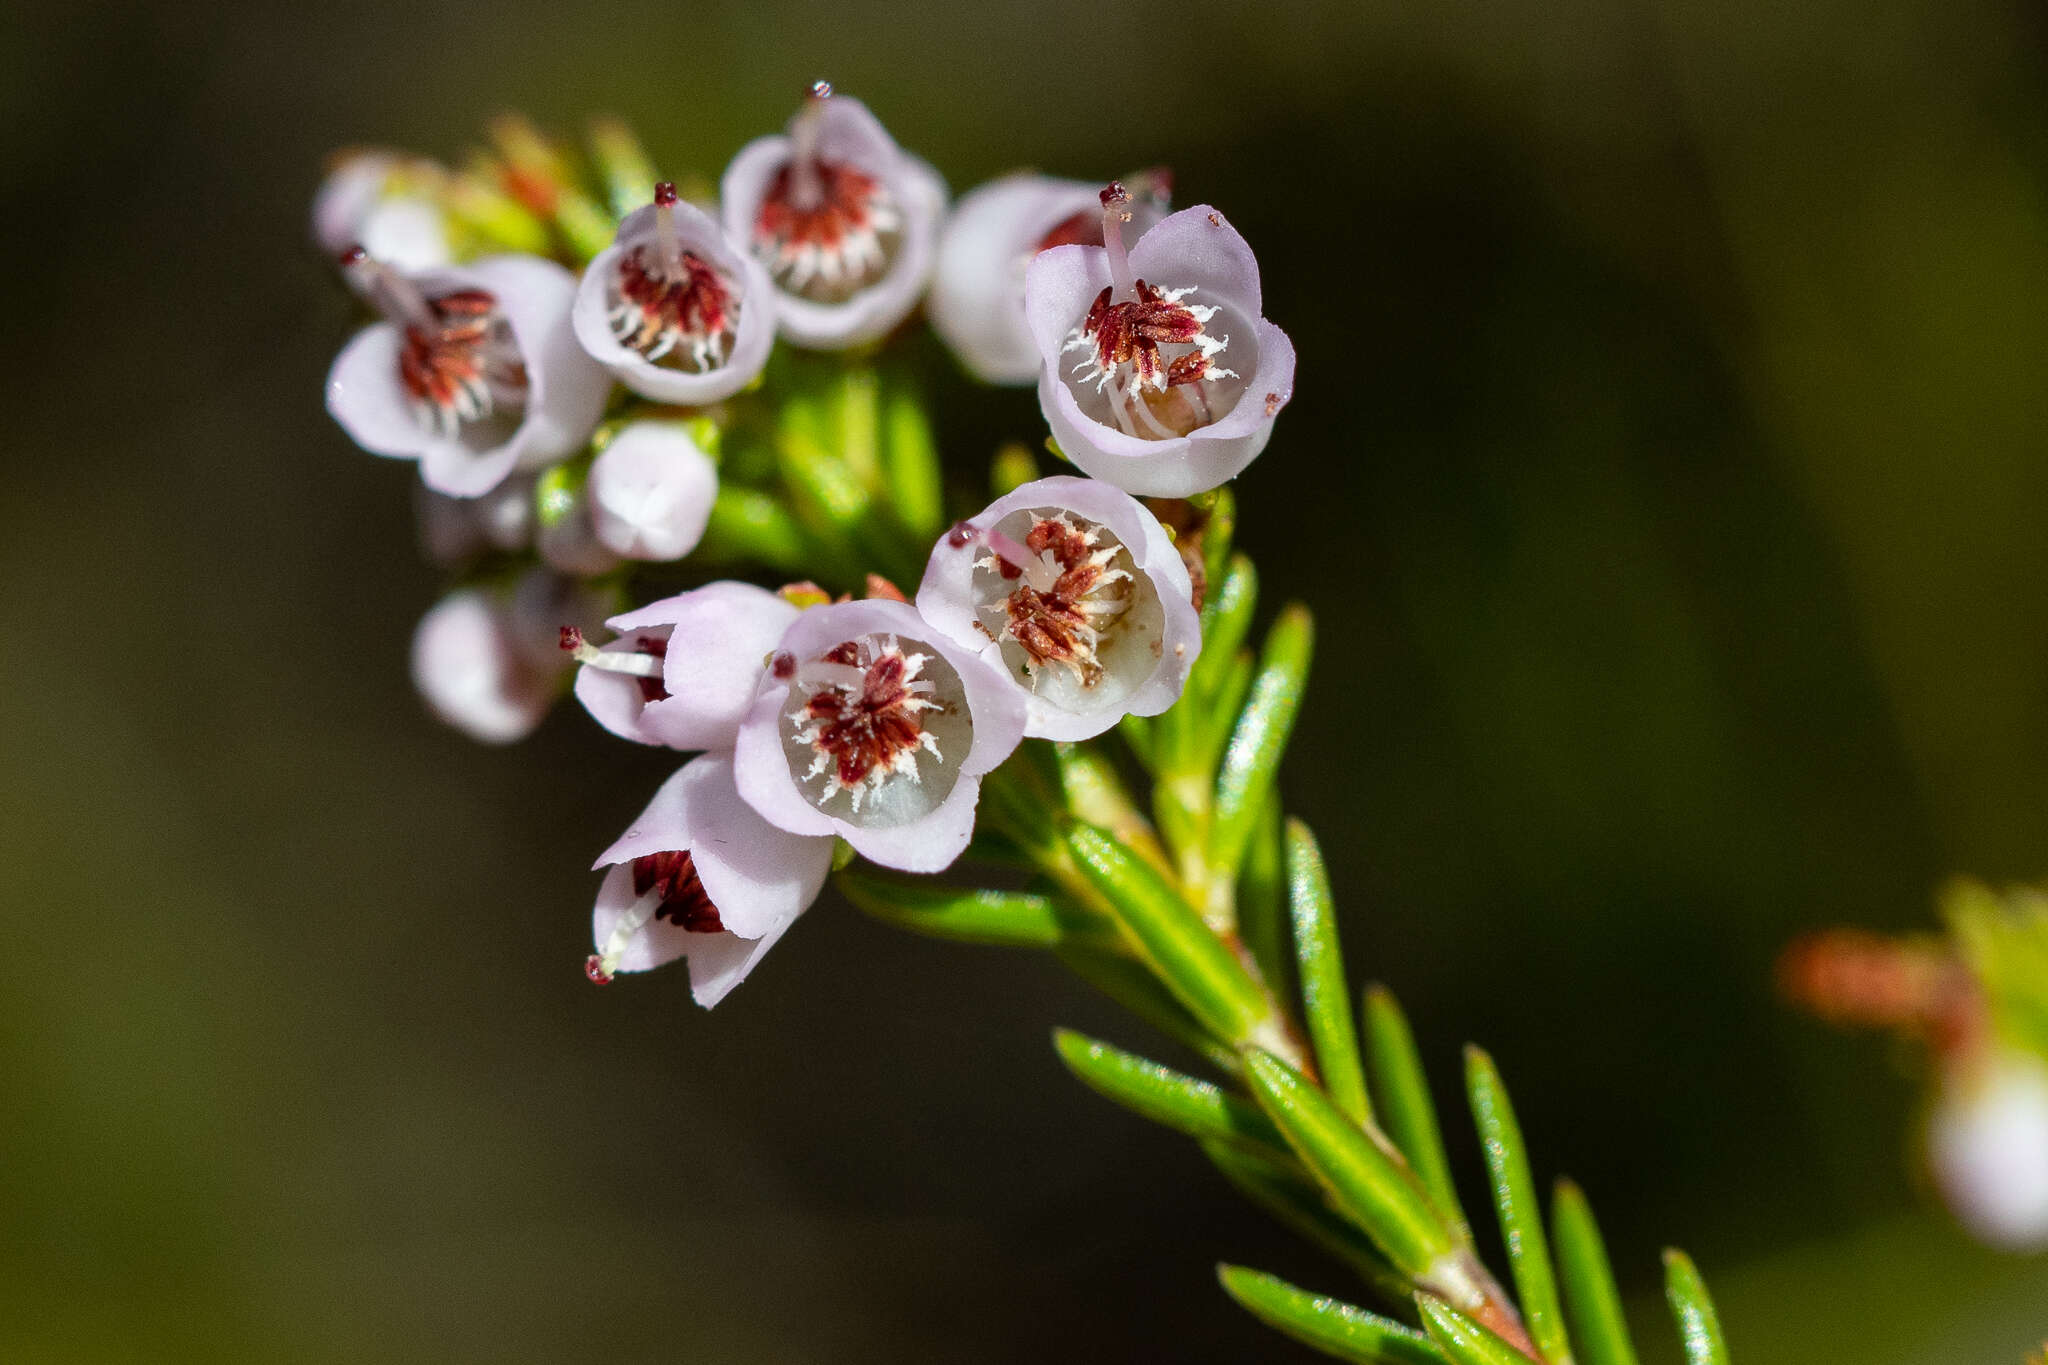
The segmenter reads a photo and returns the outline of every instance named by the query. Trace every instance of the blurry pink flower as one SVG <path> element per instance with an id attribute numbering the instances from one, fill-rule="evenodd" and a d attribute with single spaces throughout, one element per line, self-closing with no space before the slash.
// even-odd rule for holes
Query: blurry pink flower
<path id="1" fill-rule="evenodd" d="M 936 630 L 903 602 L 872 599 L 818 606 L 800 614 L 786 632 L 739 731 L 735 758 L 739 790 L 764 819 L 794 834 L 839 835 L 873 862 L 909 871 L 935 871 L 951 865 L 971 840 L 980 779 L 1012 753 L 1024 733 L 1025 698 L 1005 673 Z"/>
<path id="2" fill-rule="evenodd" d="M 399 153 L 377 150 L 357 150 L 342 155 L 316 193 L 312 213 L 313 238 L 330 257 L 338 257 L 351 246 L 360 244 L 370 256 L 407 272 L 421 271 L 450 264 L 452 258 L 445 215 L 428 189 L 444 173 L 435 164 Z"/>
<path id="3" fill-rule="evenodd" d="M 2048 1066 L 2033 1055 L 1993 1045 L 1989 1053 L 1956 1063 L 1944 1078 L 1928 1122 L 1928 1155 L 1936 1181 L 1951 1210 L 1972 1234 L 1989 1245 L 2011 1251 L 2032 1251 L 2048 1247 Z"/>
<path id="4" fill-rule="evenodd" d="M 1187 567 L 1159 521 L 1131 496 L 1101 481 L 1062 476 L 1039 480 L 1014 490 L 939 540 L 915 599 L 918 611 L 931 625 L 1005 671 L 1028 696 L 1027 736 L 1077 741 L 1102 733 L 1127 714 L 1156 715 L 1177 701 L 1202 644 Z"/>
<path id="5" fill-rule="evenodd" d="M 763 821 L 737 794 L 730 755 L 705 753 L 686 764 L 665 783 L 633 825 L 595 864 L 607 869 L 593 913 L 593 953 L 585 965 L 588 976 L 602 984 L 620 972 L 644 971 L 681 957 L 688 957 L 693 996 L 702 1007 L 713 1007 L 743 979 L 762 956 L 817 897 L 832 862 L 834 840 L 788 833 Z"/>
<path id="6" fill-rule="evenodd" d="M 911 312 L 925 289 L 933 265 L 935 241 L 947 197 L 944 184 L 928 164 L 902 151 L 865 106 L 820 82 L 790 121 L 785 134 L 758 138 L 741 149 L 722 176 L 721 199 L 725 232 L 763 264 L 775 287 L 780 333 L 796 345 L 817 349 L 843 349 L 880 338 Z"/>
<path id="7" fill-rule="evenodd" d="M 327 380 L 327 409 L 359 445 L 378 455 L 419 460 L 425 482 L 440 493 L 471 498 L 492 490 L 515 470 L 537 468 L 568 454 L 588 440 L 609 395 L 610 377 L 577 345 L 568 322 L 576 281 L 562 266 L 536 257 L 499 255 L 464 266 L 406 274 L 356 248 L 345 261 L 352 283 L 387 319 L 362 330 L 337 357 Z"/>
<path id="8" fill-rule="evenodd" d="M 776 313 L 773 290 L 762 267 L 727 238 L 717 222 L 699 208 L 680 201 L 672 184 L 657 185 L 654 203 L 629 215 L 621 224 L 615 241 L 592 261 L 579 286 L 574 307 L 574 328 L 584 349 L 636 393 L 659 402 L 690 405 L 708 404 L 740 391 L 762 371 L 774 341 Z"/>
<path id="9" fill-rule="evenodd" d="M 1276 415 L 1291 397 L 1296 357 L 1287 336 L 1263 317 L 1258 265 L 1247 244 L 1218 211 L 1204 205 L 1171 214 L 1125 251 L 1127 196 L 1115 185 L 1104 191 L 1106 247 L 1062 246 L 1038 254 L 1027 271 L 1025 309 L 1041 361 L 1040 406 L 1062 450 L 1081 470 L 1137 494 L 1181 498 L 1211 489 L 1239 474 L 1266 445 Z"/>

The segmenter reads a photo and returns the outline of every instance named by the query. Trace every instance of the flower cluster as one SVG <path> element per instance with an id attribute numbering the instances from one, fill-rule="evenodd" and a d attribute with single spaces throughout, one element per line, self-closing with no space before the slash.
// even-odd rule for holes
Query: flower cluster
<path id="1" fill-rule="evenodd" d="M 595 981 L 686 957 L 698 1000 L 718 1001 L 814 900 L 835 861 L 851 855 L 911 873 L 946 869 L 972 842 L 981 782 L 1027 738 L 1077 742 L 1175 703 L 1201 650 L 1199 508 L 1171 500 L 1206 496 L 1256 457 L 1292 390 L 1292 346 L 1262 315 L 1258 267 L 1244 239 L 1208 205 L 1171 212 L 1164 170 L 1102 184 L 1017 174 L 977 188 L 950 209 L 944 181 L 861 105 L 818 83 L 782 130 L 741 147 L 717 182 L 660 179 L 626 131 L 602 125 L 583 161 L 515 119 L 493 126 L 496 149 L 458 173 L 398 152 L 346 156 L 315 200 L 314 234 L 377 318 L 343 348 L 326 383 L 329 412 L 365 450 L 419 464 L 422 543 L 460 581 L 421 622 L 412 651 L 415 681 L 437 715 L 483 741 L 511 742 L 536 726 L 573 672 L 573 695 L 614 736 L 693 754 L 604 856 L 588 970 Z M 921 304 L 968 374 L 991 385 L 1035 385 L 1054 451 L 1088 476 L 1012 477 L 982 511 L 949 525 L 915 392 L 883 386 L 878 355 Z M 654 568 L 683 562 L 683 585 L 631 610 Z M 828 594 L 811 580 L 867 584 L 862 596 Z M 699 572 L 733 565 L 781 588 Z M 923 568 L 913 597 L 889 581 Z"/>

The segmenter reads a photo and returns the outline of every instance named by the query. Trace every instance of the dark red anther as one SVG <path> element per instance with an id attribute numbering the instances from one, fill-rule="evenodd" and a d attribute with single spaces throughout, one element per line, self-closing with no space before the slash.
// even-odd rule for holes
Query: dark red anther
<path id="1" fill-rule="evenodd" d="M 572 652 L 584 646 L 584 639 L 582 633 L 578 627 L 571 625 L 565 625 L 560 628 L 560 634 L 559 643 L 562 650 Z"/>
<path id="2" fill-rule="evenodd" d="M 368 254 L 365 248 L 360 244 L 351 244 L 337 255 L 338 264 L 344 268 L 350 268 L 358 265 L 368 260 Z"/>
<path id="3" fill-rule="evenodd" d="M 956 549 L 964 548 L 975 541 L 980 533 L 970 522 L 964 520 L 955 523 L 947 533 L 946 540 L 949 546 Z"/>
<path id="4" fill-rule="evenodd" d="M 1112 181 L 1100 192 L 1099 199 L 1105 208 L 1119 202 L 1127 202 L 1130 196 L 1121 181 Z"/>
<path id="5" fill-rule="evenodd" d="M 611 974 L 604 969 L 600 956 L 593 954 L 586 959 L 585 969 L 588 979 L 596 985 L 606 985 L 611 984 L 614 978 Z"/>
<path id="6" fill-rule="evenodd" d="M 673 182 L 664 181 L 657 183 L 654 187 L 654 203 L 658 206 L 673 206 L 679 202 L 679 198 L 676 186 Z"/>
<path id="7" fill-rule="evenodd" d="M 778 651 L 770 659 L 770 671 L 778 681 L 785 681 L 793 677 L 796 669 L 796 659 L 790 651 Z"/>

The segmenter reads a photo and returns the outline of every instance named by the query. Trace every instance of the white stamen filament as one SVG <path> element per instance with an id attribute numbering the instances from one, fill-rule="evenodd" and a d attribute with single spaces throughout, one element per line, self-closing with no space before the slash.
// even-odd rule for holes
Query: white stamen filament
<path id="1" fill-rule="evenodd" d="M 347 271 L 359 291 L 388 319 L 425 330 L 439 329 L 440 320 L 429 301 L 414 283 L 391 267 L 366 255 L 348 266 Z"/>
<path id="2" fill-rule="evenodd" d="M 820 81 L 813 87 L 791 128 L 792 150 L 790 165 L 789 200 L 795 208 L 806 211 L 816 208 L 823 199 L 822 181 L 816 169 L 817 149 L 825 102 L 831 95 L 830 85 Z"/>
<path id="3" fill-rule="evenodd" d="M 578 663 L 605 671 L 647 678 L 662 677 L 664 660 L 660 657 L 636 650 L 630 651 L 606 650 L 580 641 L 569 651 Z"/>

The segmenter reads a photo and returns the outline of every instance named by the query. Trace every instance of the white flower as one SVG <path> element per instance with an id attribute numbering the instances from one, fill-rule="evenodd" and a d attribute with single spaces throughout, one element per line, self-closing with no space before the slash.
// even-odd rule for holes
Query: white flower
<path id="1" fill-rule="evenodd" d="M 1933 1172 L 1947 1204 L 1970 1232 L 1989 1245 L 2016 1252 L 2048 1248 L 2048 1066 L 2033 1056 L 2013 1050 L 2002 1050 L 1960 1064 L 1943 1080 L 1928 1126 L 1928 1153 Z"/>
<path id="2" fill-rule="evenodd" d="M 596 538 L 615 554 L 642 561 L 673 561 L 687 556 L 702 539 L 718 489 L 717 467 L 682 427 L 673 423 L 642 421 L 625 426 L 609 441 L 592 464 L 585 489 Z"/>
<path id="3" fill-rule="evenodd" d="M 419 271 L 447 265 L 453 260 L 445 215 L 430 191 L 444 172 L 432 163 L 386 151 L 358 151 L 343 155 L 316 193 L 312 213 L 313 238 L 330 257 L 338 257 L 353 245 L 360 245 L 373 257 L 404 271 Z"/>
<path id="4" fill-rule="evenodd" d="M 655 203 L 626 217 L 613 244 L 593 259 L 578 288 L 573 325 L 583 348 L 635 392 L 661 403 L 707 405 L 741 390 L 761 372 L 773 345 L 776 314 L 773 290 L 759 263 L 734 246 L 711 216 L 679 199 L 672 183 L 657 185 Z"/>
<path id="5" fill-rule="evenodd" d="M 980 778 L 1007 758 L 1024 735 L 1025 699 L 1004 672 L 932 628 L 906 603 L 872 599 L 815 607 L 800 614 L 785 634 L 739 731 L 735 755 L 739 791 L 767 821 L 793 833 L 840 836 L 873 862 L 910 871 L 935 871 L 950 865 L 971 840 Z"/>
<path id="6" fill-rule="evenodd" d="M 786 135 L 762 137 L 742 147 L 722 177 L 721 204 L 726 233 L 762 263 L 774 285 L 781 333 L 796 345 L 817 349 L 843 349 L 880 338 L 914 309 L 929 278 L 947 191 L 928 164 L 902 151 L 865 106 L 819 83 L 789 123 Z"/>
<path id="7" fill-rule="evenodd" d="M 539 724 L 556 698 L 568 661 L 555 644 L 564 625 L 575 625 L 596 615 L 594 599 L 577 585 L 538 568 L 522 576 L 508 598 L 478 589 L 460 589 L 445 596 L 420 619 L 411 643 L 411 668 L 414 684 L 431 711 L 445 723 L 482 742 L 501 745 L 522 739 Z"/>
<path id="8" fill-rule="evenodd" d="M 1208 490 L 1236 476 L 1266 446 L 1276 415 L 1291 397 L 1296 357 L 1288 337 L 1263 317 L 1258 266 L 1248 246 L 1217 210 L 1203 204 L 1168 216 L 1125 251 L 1122 234 L 1129 198 L 1115 185 L 1104 191 L 1106 247 L 1062 246 L 1038 254 L 1026 273 L 1026 310 L 1041 362 L 1039 393 L 1042 410 L 1063 452 L 1084 471 L 1136 494 L 1181 498 Z"/>
<path id="9" fill-rule="evenodd" d="M 713 1007 L 749 973 L 757 961 L 815 900 L 830 869 L 834 840 L 786 833 L 762 820 L 736 793 L 730 755 L 706 753 L 683 766 L 659 790 L 639 819 L 595 864 L 607 869 L 593 913 L 593 952 L 585 968 L 592 980 L 608 983 L 616 973 L 643 971 L 687 956 L 694 998 L 705 1008 Z"/>
<path id="10" fill-rule="evenodd" d="M 1027 736 L 1078 741 L 1101 733 L 1126 714 L 1156 715 L 1177 701 L 1202 644 L 1187 567 L 1157 519 L 1131 496 L 1101 481 L 1062 476 L 1026 483 L 943 537 L 932 554 L 915 602 L 921 615 L 936 628 L 1004 670 L 1028 695 Z"/>
<path id="11" fill-rule="evenodd" d="M 588 441 L 610 392 L 610 376 L 578 346 L 568 320 L 576 282 L 564 267 L 537 257 L 511 255 L 487 258 L 469 265 L 407 274 L 356 250 L 346 264 L 353 284 L 387 319 L 362 330 L 338 355 L 327 380 L 327 409 L 360 446 L 378 455 L 419 460 L 425 482 L 440 493 L 469 498 L 488 492 L 516 470 L 534 470 L 568 454 Z"/>

